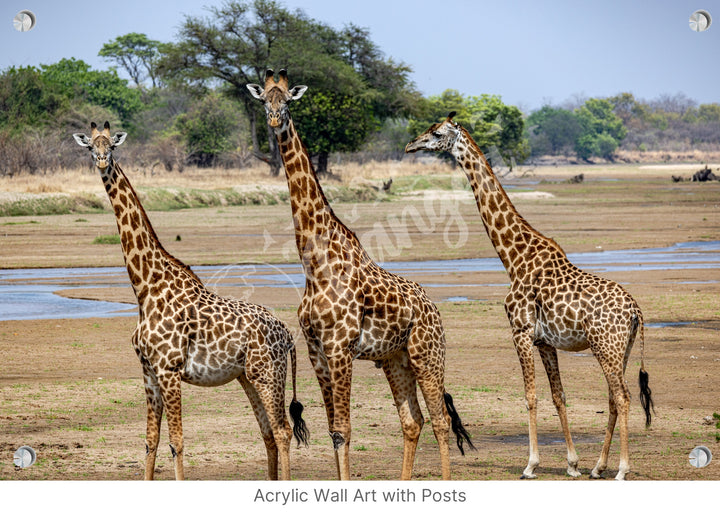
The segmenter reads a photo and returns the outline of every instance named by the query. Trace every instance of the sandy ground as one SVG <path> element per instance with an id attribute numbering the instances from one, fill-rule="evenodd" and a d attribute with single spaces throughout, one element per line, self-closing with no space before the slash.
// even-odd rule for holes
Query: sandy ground
<path id="1" fill-rule="evenodd" d="M 0 321 L 0 479 L 130 480 L 143 478 L 145 407 L 140 367 L 129 343 L 135 317 L 18 321 Z M 639 346 L 635 348 L 627 370 L 633 398 L 630 421 L 631 480 L 719 480 L 720 460 L 700 469 L 690 466 L 687 456 L 695 446 L 704 445 L 720 458 L 719 432 L 711 415 L 720 412 L 720 297 L 719 270 L 661 270 L 605 274 L 628 288 L 644 310 L 646 324 L 646 363 L 656 408 L 652 427 L 644 428 L 638 397 Z M 440 281 L 452 286 L 427 288 L 442 314 L 448 340 L 446 385 L 477 448 L 463 456 L 453 447 L 451 454 L 453 478 L 471 480 L 517 480 L 527 461 L 527 423 L 520 370 L 502 305 L 508 278 L 500 273 L 416 275 L 412 279 L 429 286 Z M 549 192 L 553 197 L 516 199 L 517 207 L 536 228 L 555 239 L 569 252 L 668 246 L 680 241 L 720 240 L 720 184 L 672 184 L 663 169 L 659 176 L 590 176 L 583 185 L 560 183 L 552 175 L 515 185 L 518 190 Z M 384 261 L 495 256 L 471 200 L 441 198 L 337 205 L 336 213 L 354 229 L 373 256 Z M 169 251 L 189 264 L 283 263 L 297 261 L 287 205 L 150 212 L 151 221 Z M 266 475 L 265 450 L 246 398 L 235 383 L 217 388 L 183 387 L 186 475 L 189 479 L 262 480 Z M 92 245 L 95 236 L 117 231 L 111 214 L 88 215 L 0 218 L 0 268 L 122 265 L 119 245 Z M 355 361 L 353 380 L 351 470 L 355 480 L 397 479 L 400 470 L 402 436 L 387 382 L 372 363 Z M 292 289 L 258 288 L 249 291 L 220 285 L 217 291 L 226 296 L 249 296 L 252 301 L 268 305 L 296 331 L 299 363 L 299 394 L 312 435 L 310 447 L 291 450 L 292 478 L 299 480 L 335 479 L 333 456 L 318 386 L 311 370 L 295 314 L 299 293 Z M 570 422 L 585 480 L 598 457 L 607 419 L 607 388 L 596 360 L 589 353 L 559 354 Z M 540 480 L 566 480 L 565 446 L 542 366 L 536 354 L 539 395 Z M 415 480 L 440 478 L 437 449 L 429 421 L 423 430 L 414 470 Z M 84 293 L 64 294 L 132 302 L 131 289 L 125 285 Z M 24 470 L 13 467 L 12 452 L 24 443 L 38 450 L 38 463 Z M 158 455 L 157 479 L 173 479 L 172 461 L 165 444 Z M 614 477 L 619 459 L 619 445 L 613 443 L 607 477 Z M 469 301 L 445 302 L 449 296 L 466 296 Z M 165 424 L 160 443 L 168 443 Z"/>

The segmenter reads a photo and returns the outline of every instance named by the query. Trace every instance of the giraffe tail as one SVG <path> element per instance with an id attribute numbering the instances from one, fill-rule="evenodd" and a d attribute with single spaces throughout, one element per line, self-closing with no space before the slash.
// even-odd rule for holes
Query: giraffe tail
<path id="1" fill-rule="evenodd" d="M 445 404 L 449 415 L 451 419 L 451 427 L 456 436 L 457 441 L 457 445 L 462 455 L 465 455 L 463 444 L 466 440 L 470 449 L 476 450 L 475 446 L 474 446 L 468 433 L 464 427 L 460 418 L 454 406 L 452 397 L 449 393 L 445 392 L 444 397 Z"/>
<path id="2" fill-rule="evenodd" d="M 302 419 L 302 414 L 304 407 L 297 399 L 296 392 L 296 373 L 297 367 L 296 350 L 294 343 L 290 350 L 291 364 L 292 385 L 293 397 L 289 407 L 290 416 L 293 423 L 293 434 L 298 442 L 298 446 L 302 444 L 308 447 L 309 431 L 303 418 Z"/>
<path id="3" fill-rule="evenodd" d="M 649 375 L 645 369 L 644 364 L 644 347 L 645 343 L 644 336 L 644 327 L 642 314 L 639 309 L 633 321 L 639 331 L 641 351 L 641 364 L 639 374 L 640 401 L 646 417 L 646 427 L 650 427 L 652 418 L 651 409 L 654 413 L 654 403 L 652 399 L 652 392 L 649 386 Z"/>

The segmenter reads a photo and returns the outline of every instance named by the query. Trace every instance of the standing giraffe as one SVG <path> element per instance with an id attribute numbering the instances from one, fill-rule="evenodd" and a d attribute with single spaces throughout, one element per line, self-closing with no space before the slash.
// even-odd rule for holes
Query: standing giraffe
<path id="1" fill-rule="evenodd" d="M 289 90 L 286 70 L 280 70 L 277 84 L 271 70 L 267 70 L 264 88 L 254 84 L 247 84 L 252 96 L 264 103 L 269 125 L 274 129 L 286 171 L 297 245 L 306 278 L 305 290 L 298 314 L 324 400 L 339 479 L 346 480 L 350 478 L 349 457 L 351 430 L 349 410 L 353 359 L 371 360 L 384 371 L 392 391 L 403 429 L 404 447 L 401 479 L 410 479 L 418 440 L 424 421 L 418 402 L 416 383 L 419 385 L 428 408 L 434 433 L 439 446 L 443 479 L 450 479 L 448 435 L 451 425 L 457 437 L 457 444 L 464 455 L 463 440 L 473 447 L 444 387 L 445 336 L 439 312 L 420 286 L 384 270 L 371 259 L 354 233 L 337 218 L 324 195 L 306 149 L 296 131 L 287 107 L 288 102 L 301 98 L 307 86 L 295 86 Z"/>
<path id="2" fill-rule="evenodd" d="M 633 298 L 617 283 L 582 271 L 570 262 L 559 245 L 538 232 L 517 212 L 478 146 L 467 131 L 452 120 L 456 112 L 451 112 L 444 122 L 435 124 L 405 147 L 405 151 L 411 153 L 422 150 L 450 152 L 465 171 L 473 191 L 481 217 L 492 243 L 510 278 L 511 286 L 505 301 L 505 308 L 512 328 L 513 340 L 521 365 L 529 417 L 529 461 L 522 478 L 534 478 L 539 459 L 537 436 L 537 408 L 533 346 L 537 347 L 550 382 L 553 401 L 558 413 L 567 445 L 568 475 L 578 477 L 578 459 L 568 426 L 564 395 L 558 367 L 557 350 L 578 351 L 590 348 L 600 364 L 609 386 L 609 418 L 600 458 L 591 473 L 592 478 L 598 478 L 607 466 L 608 455 L 615 424 L 619 418 L 621 456 L 617 480 L 623 480 L 629 471 L 628 424 L 630 394 L 624 376 L 625 370 L 638 329 L 641 343 L 640 398 L 646 417 L 646 425 L 650 426 L 652 402 L 647 373 L 644 368 L 644 337 L 642 312 Z"/>
<path id="3" fill-rule="evenodd" d="M 131 341 L 142 365 L 147 404 L 147 423 L 145 480 L 153 479 L 162 413 L 166 410 L 176 479 L 183 479 L 183 441 L 181 407 L 181 381 L 200 386 L 218 386 L 237 379 L 245 390 L 261 429 L 268 455 L 268 478 L 278 479 L 278 453 L 283 479 L 290 479 L 289 458 L 291 431 L 285 413 L 284 402 L 288 351 L 291 358 L 293 393 L 290 414 L 294 422 L 293 433 L 298 441 L 306 444 L 307 432 L 301 416 L 303 407 L 296 399 L 296 353 L 290 330 L 265 308 L 239 300 L 227 299 L 208 291 L 191 269 L 168 253 L 161 244 L 132 186 L 112 155 L 112 151 L 126 140 L 126 133 L 110 134 L 108 121 L 101 132 L 93 121 L 90 138 L 80 132 L 72 135 L 78 144 L 89 149 L 109 197 L 115 214 L 125 261 L 132 286 L 138 302 L 139 319 Z"/>

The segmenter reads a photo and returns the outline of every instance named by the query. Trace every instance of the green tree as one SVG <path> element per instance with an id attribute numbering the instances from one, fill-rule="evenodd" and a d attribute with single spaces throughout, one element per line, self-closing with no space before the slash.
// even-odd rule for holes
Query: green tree
<path id="1" fill-rule="evenodd" d="M 688 122 L 693 123 L 701 123 L 705 124 L 710 123 L 716 123 L 720 122 L 720 104 L 715 103 L 711 104 L 702 104 L 695 108 L 691 108 L 684 114 L 683 119 Z"/>
<path id="2" fill-rule="evenodd" d="M 311 95 L 305 95 L 301 101 L 293 105 L 293 118 L 310 154 L 318 156 L 318 172 L 327 172 L 327 161 L 330 152 L 344 152 L 357 150 L 367 138 L 368 134 L 375 126 L 372 114 L 367 108 L 362 99 L 336 92 L 325 92 L 321 91 Z M 342 117 L 326 117 L 328 112 L 343 113 Z"/>
<path id="3" fill-rule="evenodd" d="M 582 128 L 582 133 L 576 143 L 575 149 L 579 158 L 588 160 L 593 156 L 597 156 L 611 160 L 616 149 L 627 134 L 627 130 L 623 124 L 622 119 L 615 114 L 613 104 L 607 99 L 589 98 L 582 107 L 576 109 L 576 115 Z"/>
<path id="4" fill-rule="evenodd" d="M 533 155 L 551 154 L 556 155 L 573 148 L 582 131 L 581 125 L 575 114 L 570 111 L 545 105 L 539 110 L 532 113 L 526 120 L 526 127 L 532 132 L 531 145 Z"/>
<path id="5" fill-rule="evenodd" d="M 14 130 L 26 125 L 40 125 L 48 123 L 69 105 L 69 99 L 58 86 L 50 83 L 40 70 L 34 67 L 11 67 L 3 72 L 0 76 L 0 127 L 6 127 Z"/>
<path id="6" fill-rule="evenodd" d="M 131 33 L 119 36 L 112 41 L 104 44 L 98 55 L 117 64 L 125 70 L 138 88 L 142 88 L 146 79 L 150 79 L 152 88 L 157 87 L 157 79 L 156 64 L 159 57 L 160 42 L 148 38 L 145 34 L 137 33 Z"/>
<path id="7" fill-rule="evenodd" d="M 213 165 L 220 154 L 236 148 L 236 133 L 239 123 L 239 111 L 237 105 L 226 97 L 212 91 L 196 102 L 187 113 L 179 115 L 175 121 L 175 127 L 185 140 L 189 160 L 200 166 L 205 167 Z"/>
<path id="8" fill-rule="evenodd" d="M 272 0 L 255 0 L 249 3 L 227 2 L 221 7 L 209 8 L 211 19 L 187 18 L 180 31 L 178 42 L 163 48 L 158 70 L 164 80 L 178 82 L 201 90 L 219 84 L 229 86 L 228 93 L 240 100 L 249 121 L 253 148 L 256 156 L 270 164 L 273 175 L 277 174 L 282 166 L 274 134 L 266 124 L 262 106 L 248 93 L 247 83 L 263 83 L 266 68 L 288 68 L 293 84 L 305 84 L 310 88 L 303 100 L 293 107 L 294 120 L 299 126 L 310 127 L 303 118 L 308 112 L 301 107 L 316 95 L 320 96 L 316 104 L 323 107 L 324 112 L 311 114 L 328 127 L 340 126 L 338 119 L 345 120 L 349 127 L 365 127 L 372 116 L 380 122 L 381 118 L 409 104 L 413 97 L 412 92 L 403 97 L 403 89 L 408 87 L 409 68 L 382 59 L 376 47 L 366 41 L 362 46 L 365 33 L 351 29 L 341 32 L 309 18 L 301 10 L 291 12 Z M 320 165 L 327 162 L 327 153 L 335 150 L 356 148 L 360 142 L 349 132 L 333 131 L 336 138 L 346 137 L 313 148 L 317 149 Z M 404 80 L 380 90 L 372 87 L 382 83 L 382 74 Z M 342 96 L 352 97 L 354 108 L 346 112 L 338 108 L 350 102 Z M 359 120 L 348 120 L 351 115 Z"/>
<path id="9" fill-rule="evenodd" d="M 120 78 L 114 70 L 106 71 L 91 70 L 89 65 L 83 61 L 72 58 L 61 60 L 57 63 L 49 65 L 41 65 L 43 81 L 57 89 L 61 94 L 70 99 L 79 100 L 105 107 L 110 109 L 120 117 L 124 123 L 129 123 L 133 115 L 141 109 L 142 105 L 139 93 L 136 89 L 129 88 L 126 80 Z"/>
<path id="10" fill-rule="evenodd" d="M 529 154 L 529 146 L 523 135 L 524 125 L 522 114 L 517 107 L 505 105 L 499 96 L 486 94 L 479 96 L 465 97 L 457 91 L 449 89 L 438 96 L 433 96 L 422 102 L 421 115 L 410 119 L 408 129 L 411 134 L 418 134 L 426 130 L 428 126 L 445 118 L 450 111 L 456 111 L 455 121 L 465 127 L 485 154 L 497 151 L 503 161 L 512 169 L 513 164 L 524 161 Z"/>

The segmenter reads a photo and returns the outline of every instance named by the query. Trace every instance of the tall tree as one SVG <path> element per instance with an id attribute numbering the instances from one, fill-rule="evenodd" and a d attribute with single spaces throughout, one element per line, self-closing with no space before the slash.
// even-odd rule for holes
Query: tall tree
<path id="1" fill-rule="evenodd" d="M 137 33 L 130 33 L 118 37 L 114 40 L 103 45 L 99 53 L 100 56 L 119 65 L 126 71 L 137 87 L 142 89 L 146 79 L 150 79 L 152 89 L 157 86 L 156 62 L 159 57 L 160 42 L 148 38 L 145 34 Z"/>
<path id="2" fill-rule="evenodd" d="M 249 3 L 232 1 L 209 9 L 212 16 L 206 19 L 187 17 L 180 30 L 178 42 L 164 47 L 158 70 L 165 80 L 179 82 L 187 86 L 202 89 L 224 84 L 229 94 L 239 99 L 249 120 L 253 148 L 257 157 L 269 163 L 273 174 L 277 174 L 282 166 L 275 138 L 258 105 L 246 88 L 247 83 L 262 83 L 266 68 L 288 68 L 291 79 L 295 84 L 304 84 L 310 87 L 306 101 L 314 95 L 322 96 L 315 105 L 323 111 L 310 113 L 299 104 L 294 109 L 294 118 L 298 127 L 307 129 L 318 120 L 332 128 L 345 118 L 349 126 L 357 128 L 371 127 L 373 119 L 397 112 L 400 94 L 387 96 L 388 103 L 382 104 L 382 91 L 373 88 L 373 83 L 362 74 L 374 61 L 380 70 L 384 65 L 405 83 L 399 83 L 410 89 L 408 68 L 383 59 L 375 47 L 367 41 L 362 53 L 349 49 L 350 41 L 357 47 L 364 33 L 357 34 L 355 38 L 309 18 L 300 10 L 290 11 L 271 0 L 254 0 Z M 316 150 L 322 164 L 327 162 L 327 153 L 335 150 L 356 148 L 355 135 L 335 131 L 329 146 L 319 146 Z M 358 61 L 360 54 L 367 58 L 367 63 Z M 351 110 L 343 110 L 349 103 L 355 107 Z M 388 89 L 397 88 L 397 83 Z M 412 92 L 407 97 L 412 100 Z"/>

